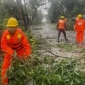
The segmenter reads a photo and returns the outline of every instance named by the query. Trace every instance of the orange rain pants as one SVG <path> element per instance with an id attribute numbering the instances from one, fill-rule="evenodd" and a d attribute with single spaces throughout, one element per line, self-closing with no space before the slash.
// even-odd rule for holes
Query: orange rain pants
<path id="1" fill-rule="evenodd" d="M 76 42 L 83 42 L 84 38 L 84 31 L 79 31 L 81 32 L 77 32 L 76 37 Z"/>
<path id="2" fill-rule="evenodd" d="M 77 32 L 76 37 L 76 41 L 80 43 L 82 43 L 84 38 L 84 34 L 85 26 L 85 20 L 84 19 L 81 19 L 77 20 L 77 21 L 75 25 L 75 29 L 73 29 Z"/>
<path id="3" fill-rule="evenodd" d="M 19 58 L 22 57 L 26 58 L 27 55 L 28 57 L 31 53 L 31 48 L 29 43 L 25 35 L 21 30 L 17 28 L 15 33 L 14 36 L 10 35 L 10 34 L 7 29 L 3 34 L 2 38 L 1 43 L 2 50 L 6 53 L 4 57 L 4 61 L 3 62 L 1 71 L 2 83 L 4 85 L 8 85 L 8 78 L 6 74 L 7 71 L 11 65 L 12 57 L 11 55 L 15 52 L 14 51 L 18 49 L 17 54 L 17 55 Z M 19 48 L 22 42 L 23 48 L 19 49 L 21 48 Z M 20 41 L 20 45 L 19 43 Z M 13 48 L 15 49 L 12 49 Z"/>
<path id="4" fill-rule="evenodd" d="M 4 84 L 8 84 L 8 78 L 6 74 L 7 71 L 11 65 L 12 57 L 8 54 L 7 53 L 4 57 L 4 61 L 3 61 L 1 73 L 2 79 L 2 83 Z M 22 49 L 18 54 L 17 56 L 20 57 L 18 56 L 22 57 L 24 54 L 24 49 Z"/>

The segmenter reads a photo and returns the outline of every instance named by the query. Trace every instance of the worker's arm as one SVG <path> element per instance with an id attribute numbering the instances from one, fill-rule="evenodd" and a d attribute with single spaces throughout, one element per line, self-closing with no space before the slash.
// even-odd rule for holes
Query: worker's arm
<path id="1" fill-rule="evenodd" d="M 74 29 L 74 31 L 77 31 L 78 29 L 78 23 L 76 22 L 74 26 L 75 26 Z"/>
<path id="2" fill-rule="evenodd" d="M 58 30 L 59 22 L 59 21 L 57 21 L 57 25 L 56 26 Z"/>
<path id="3" fill-rule="evenodd" d="M 67 25 L 65 21 L 64 25 L 65 23 L 65 29 L 67 32 Z"/>
<path id="4" fill-rule="evenodd" d="M 1 46 L 2 50 L 3 51 L 11 56 L 14 52 L 8 45 L 7 42 L 7 36 L 5 32 L 4 32 L 2 36 L 1 42 Z"/>

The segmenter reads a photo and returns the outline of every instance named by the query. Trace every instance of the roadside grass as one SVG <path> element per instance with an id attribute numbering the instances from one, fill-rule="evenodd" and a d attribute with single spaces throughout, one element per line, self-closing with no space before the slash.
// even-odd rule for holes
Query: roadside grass
<path id="1" fill-rule="evenodd" d="M 62 49 L 63 51 L 68 52 L 73 52 L 80 53 L 84 53 L 85 52 L 85 48 L 77 48 L 77 46 L 76 45 L 72 45 L 68 43 L 64 43 L 60 44 L 57 44 L 56 47 L 57 49 L 57 47 Z"/>
<path id="2" fill-rule="evenodd" d="M 73 51 L 77 49 L 77 47 L 76 46 L 72 46 L 72 45 L 67 43 L 63 43 L 61 44 L 57 44 L 57 47 L 62 48 L 62 50 L 66 51 L 67 52 Z"/>

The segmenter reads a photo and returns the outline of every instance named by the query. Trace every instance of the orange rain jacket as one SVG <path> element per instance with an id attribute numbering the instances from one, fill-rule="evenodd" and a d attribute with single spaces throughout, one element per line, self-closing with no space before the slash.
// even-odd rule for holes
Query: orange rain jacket
<path id="1" fill-rule="evenodd" d="M 24 53 L 25 51 L 24 55 L 29 55 L 31 52 L 30 48 L 30 44 L 29 44 L 27 39 L 25 35 L 21 30 L 22 29 L 17 29 L 14 35 L 13 36 L 11 35 L 10 34 L 7 29 L 3 34 L 1 44 L 2 50 L 8 54 L 11 55 L 14 53 L 14 50 L 19 51 L 17 50 L 21 51 L 19 50 L 24 49 Z"/>
<path id="2" fill-rule="evenodd" d="M 5 30 L 3 34 L 1 42 L 1 46 L 2 50 L 6 53 L 4 59 L 1 71 L 2 81 L 3 84 L 8 84 L 8 76 L 7 78 L 6 73 L 8 69 L 11 64 L 12 56 L 11 56 L 14 52 L 15 50 L 17 52 L 17 56 L 20 57 L 25 57 L 23 58 L 29 57 L 29 56 L 31 53 L 31 48 L 29 43 L 25 35 L 21 30 L 22 29 L 17 28 L 14 35 L 11 35 L 8 30 Z"/>
<path id="3" fill-rule="evenodd" d="M 77 21 L 75 25 L 75 29 L 73 29 L 77 32 L 76 37 L 76 41 L 79 42 L 83 42 L 84 36 L 85 24 L 85 20 L 84 19 L 81 19 L 77 20 Z"/>
<path id="4" fill-rule="evenodd" d="M 65 20 L 59 20 L 57 25 L 58 29 L 65 29 Z"/>

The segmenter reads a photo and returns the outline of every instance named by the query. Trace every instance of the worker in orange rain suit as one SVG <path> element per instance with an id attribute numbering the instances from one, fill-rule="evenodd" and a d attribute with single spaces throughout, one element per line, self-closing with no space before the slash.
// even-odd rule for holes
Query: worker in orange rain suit
<path id="1" fill-rule="evenodd" d="M 78 43 L 78 47 L 83 47 L 84 34 L 85 26 L 85 21 L 80 13 L 78 16 L 79 20 L 76 21 L 75 28 L 74 30 L 76 31 L 76 42 Z"/>
<path id="2" fill-rule="evenodd" d="M 64 34 L 65 41 L 67 41 L 66 34 L 65 30 L 67 30 L 66 21 L 64 16 L 61 16 L 60 19 L 57 24 L 58 34 L 58 42 L 60 42 L 59 39 L 61 32 Z"/>
<path id="3" fill-rule="evenodd" d="M 1 44 L 2 50 L 7 54 L 5 54 L 3 63 L 1 71 L 2 83 L 4 85 L 8 85 L 8 78 L 6 74 L 7 71 L 11 64 L 11 62 L 14 56 L 14 52 L 15 50 L 19 59 L 23 59 L 21 58 L 25 59 L 29 58 L 29 57 L 31 53 L 31 47 L 25 35 L 22 30 L 17 27 L 18 25 L 18 21 L 14 18 L 10 18 L 7 23 L 7 25 L 8 29 L 4 31 L 3 35 L 2 36 Z"/>

